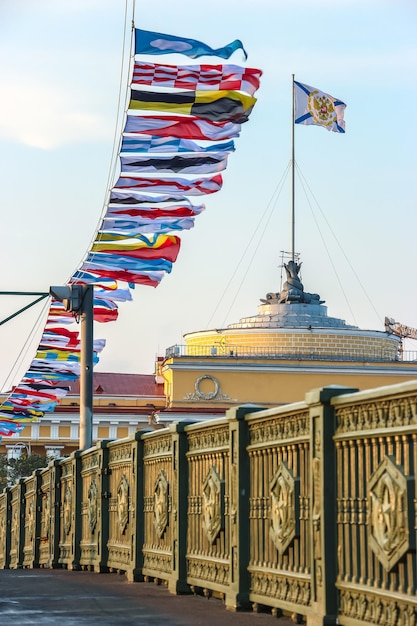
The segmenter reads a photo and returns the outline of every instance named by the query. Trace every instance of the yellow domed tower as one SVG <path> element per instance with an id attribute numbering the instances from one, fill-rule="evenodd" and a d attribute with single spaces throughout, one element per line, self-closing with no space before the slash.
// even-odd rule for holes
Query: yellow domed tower
<path id="1" fill-rule="evenodd" d="M 318 294 L 306 292 L 299 276 L 301 264 L 291 259 L 285 266 L 287 278 L 280 292 L 267 294 L 258 307 L 257 315 L 243 318 L 225 328 L 191 332 L 184 335 L 185 345 L 168 347 L 165 358 L 159 363 L 159 372 L 164 381 L 168 407 L 190 407 L 204 409 L 224 409 L 236 404 L 251 403 L 270 406 L 302 400 L 306 392 L 314 388 L 335 384 L 362 389 L 373 388 L 417 378 L 417 361 L 402 361 L 401 338 L 387 331 L 363 330 L 340 319 L 328 316 L 326 307 Z"/>
<path id="2" fill-rule="evenodd" d="M 291 260 L 285 266 L 287 278 L 280 293 L 268 293 L 258 308 L 258 315 L 242 319 L 224 329 L 190 333 L 185 335 L 186 355 L 194 355 L 207 345 L 211 354 L 217 353 L 232 356 L 269 356 L 275 359 L 323 360 L 374 361 L 397 361 L 399 338 L 384 332 L 363 330 L 346 324 L 344 320 L 328 317 L 326 307 L 318 294 L 306 293 L 299 277 L 300 265 Z"/>

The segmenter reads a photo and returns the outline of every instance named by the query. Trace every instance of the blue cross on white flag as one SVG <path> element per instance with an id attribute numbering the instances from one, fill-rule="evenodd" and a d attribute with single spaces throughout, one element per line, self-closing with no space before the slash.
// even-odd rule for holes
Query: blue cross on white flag
<path id="1" fill-rule="evenodd" d="M 307 125 L 313 124 L 325 127 L 329 131 L 345 133 L 344 111 L 346 107 L 345 103 L 314 87 L 294 81 L 294 101 L 295 123 Z"/>

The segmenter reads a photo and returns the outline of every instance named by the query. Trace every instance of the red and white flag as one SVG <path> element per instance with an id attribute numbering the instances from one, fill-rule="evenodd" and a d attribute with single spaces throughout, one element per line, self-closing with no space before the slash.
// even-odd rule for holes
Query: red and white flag
<path id="1" fill-rule="evenodd" d="M 180 116 L 176 115 L 171 115 L 167 116 L 163 115 L 142 116 L 128 115 L 125 128 L 123 133 L 144 133 L 158 136 L 173 137 L 177 137 L 187 139 L 212 140 L 221 140 L 234 138 L 240 136 L 241 126 L 242 125 L 228 121 L 215 122 L 189 115 Z"/>
<path id="2" fill-rule="evenodd" d="M 115 186 L 116 188 L 127 189 L 140 189 L 165 193 L 168 192 L 175 192 L 186 193 L 189 195 L 201 195 L 214 193 L 220 190 L 223 183 L 222 176 L 219 174 L 210 178 L 187 179 L 183 178 L 134 178 L 120 176 Z"/>
<path id="3" fill-rule="evenodd" d="M 194 90 L 233 90 L 245 92 L 252 96 L 259 87 L 262 70 L 227 64 L 223 65 L 184 65 L 180 66 L 141 62 L 135 62 L 133 72 L 132 83 L 136 84 Z"/>

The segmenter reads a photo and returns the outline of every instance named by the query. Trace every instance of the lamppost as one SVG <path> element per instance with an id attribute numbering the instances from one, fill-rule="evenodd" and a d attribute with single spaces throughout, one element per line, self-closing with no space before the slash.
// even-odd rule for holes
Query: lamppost
<path id="1" fill-rule="evenodd" d="M 30 456 L 31 454 L 31 445 L 29 441 L 27 444 L 24 442 L 18 442 L 13 445 L 5 447 L 8 449 L 8 458 L 12 458 L 15 459 L 20 458 L 21 454 L 22 454 L 23 450 L 26 450 L 27 455 Z"/>
<path id="2" fill-rule="evenodd" d="M 74 284 L 63 286 L 50 286 L 50 293 L 55 299 L 63 303 L 66 310 L 74 313 L 79 317 L 81 329 L 80 384 L 80 427 L 79 450 L 85 450 L 92 447 L 93 398 L 93 285 L 82 285 Z"/>

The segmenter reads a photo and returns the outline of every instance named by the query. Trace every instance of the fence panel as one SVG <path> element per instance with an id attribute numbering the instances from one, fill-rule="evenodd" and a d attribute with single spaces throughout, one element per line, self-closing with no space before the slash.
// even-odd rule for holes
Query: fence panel
<path id="1" fill-rule="evenodd" d="M 248 571 L 250 576 L 250 599 L 254 604 L 254 610 L 258 610 L 259 605 L 272 606 L 274 614 L 279 615 L 282 610 L 297 614 L 308 615 L 311 611 L 311 548 L 310 519 L 312 476 L 310 456 L 310 414 L 308 406 L 304 405 L 284 407 L 275 411 L 270 410 L 245 417 L 249 430 L 249 443 L 248 447 L 250 480 L 249 508 L 250 530 L 249 536 L 250 552 Z"/>
<path id="2" fill-rule="evenodd" d="M 101 441 L 94 447 L 80 453 L 81 487 L 81 529 L 80 552 L 80 566 L 91 571 L 103 572 L 108 571 L 107 563 L 108 553 L 107 543 L 108 539 L 108 506 L 110 493 L 108 486 L 109 479 L 108 470 L 108 441 Z"/>
<path id="3" fill-rule="evenodd" d="M 58 564 L 66 568 L 77 570 L 80 566 L 81 508 L 81 494 L 80 451 L 75 451 L 69 457 L 59 461 L 61 471 L 60 482 L 61 487 L 60 492 L 59 537 L 59 553 Z"/>
<path id="4" fill-rule="evenodd" d="M 32 475 L 24 480 L 24 502 L 22 511 L 24 518 L 24 524 L 23 567 L 28 568 L 34 568 L 39 566 L 39 552 L 40 530 L 40 470 L 35 470 Z"/>
<path id="5" fill-rule="evenodd" d="M 202 590 L 205 595 L 213 594 L 223 599 L 227 608 L 233 609 L 244 608 L 248 603 L 248 593 L 246 569 L 247 563 L 246 553 L 247 541 L 245 537 L 245 503 L 247 490 L 248 476 L 243 467 L 244 463 L 246 436 L 246 425 L 244 421 L 245 408 L 228 410 L 226 419 L 215 420 L 201 424 L 190 425 L 185 428 L 188 444 L 187 460 L 188 470 L 188 523 L 186 552 L 187 582 L 193 590 Z"/>
<path id="6" fill-rule="evenodd" d="M 10 488 L 6 487 L 0 495 L 0 569 L 6 569 L 9 567 L 10 559 L 10 542 L 11 520 L 10 511 L 11 513 L 11 497 Z"/>
<path id="7" fill-rule="evenodd" d="M 10 504 L 11 508 L 11 527 L 10 550 L 10 560 L 9 567 L 12 569 L 22 568 L 23 564 L 24 527 L 24 493 L 25 485 L 23 479 L 19 479 L 14 486 L 10 487 L 11 495 L 11 500 Z"/>
<path id="8" fill-rule="evenodd" d="M 142 470 L 142 450 L 141 433 L 138 432 L 128 438 L 108 443 L 109 491 L 110 495 L 108 511 L 109 519 L 109 535 L 107 545 L 108 555 L 107 564 L 110 571 L 124 572 L 128 580 L 133 581 L 139 580 L 141 575 L 141 559 L 140 550 L 142 542 L 141 537 L 143 525 Z"/>
<path id="9" fill-rule="evenodd" d="M 187 465 L 185 454 L 187 441 L 184 431 L 186 422 L 173 424 L 168 428 L 143 435 L 144 455 L 143 464 L 144 505 L 143 524 L 143 573 L 146 579 L 150 577 L 158 581 L 165 580 L 169 590 L 174 593 L 188 592 L 189 588 L 186 581 L 185 551 L 187 520 L 187 502 L 186 498 L 187 478 Z"/>
<path id="10" fill-rule="evenodd" d="M 40 494 L 41 498 L 40 507 L 40 526 L 39 549 L 39 567 L 54 568 L 58 567 L 59 553 L 59 532 L 60 510 L 60 481 L 61 467 L 58 460 L 53 460 L 48 465 L 48 467 L 40 472 Z"/>
<path id="11" fill-rule="evenodd" d="M 408 626 L 417 623 L 417 601 L 416 594 L 417 578 L 416 539 L 417 502 L 416 483 L 417 453 L 417 390 L 416 383 L 399 385 L 372 392 L 365 392 L 333 401 L 337 424 L 335 440 L 337 467 L 337 527 L 338 549 L 337 587 L 340 595 L 339 623 L 347 626 L 370 625 Z"/>

